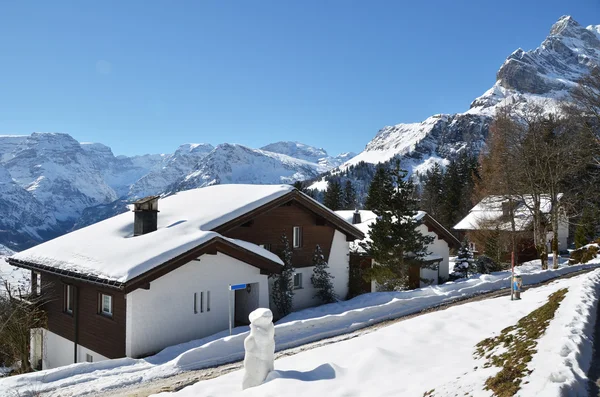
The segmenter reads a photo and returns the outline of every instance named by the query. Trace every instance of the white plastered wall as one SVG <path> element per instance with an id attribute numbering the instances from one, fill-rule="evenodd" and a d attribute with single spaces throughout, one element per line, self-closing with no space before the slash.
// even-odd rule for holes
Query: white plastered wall
<path id="1" fill-rule="evenodd" d="M 439 266 L 439 277 L 447 280 L 449 276 L 449 247 L 447 242 L 439 237 L 435 232 L 429 232 L 427 226 L 422 224 L 417 227 L 417 229 L 423 236 L 431 236 L 434 238 L 433 242 L 428 245 L 427 250 L 429 254 L 441 257 L 442 259 Z M 437 276 L 438 272 L 430 269 L 421 269 L 421 278 L 434 279 L 433 285 L 438 284 Z M 421 282 L 421 287 L 425 286 L 427 285 Z"/>
<path id="2" fill-rule="evenodd" d="M 74 363 L 74 346 L 73 342 L 45 329 L 43 330 L 42 369 L 50 369 Z M 94 362 L 106 360 L 109 359 L 83 346 L 78 345 L 77 354 L 77 362 L 86 362 L 86 354 L 91 355 Z"/>
<path id="3" fill-rule="evenodd" d="M 139 289 L 127 294 L 126 345 L 126 355 L 130 357 L 139 357 L 160 351 L 165 347 L 204 337 L 227 329 L 229 325 L 229 292 L 228 288 L 230 284 L 257 283 L 259 290 L 259 307 L 269 307 L 269 297 L 267 275 L 260 275 L 260 269 L 218 252 L 218 255 L 205 255 L 178 268 L 151 282 L 149 290 Z M 197 304 L 198 313 L 194 313 L 194 293 L 200 298 L 200 292 L 204 292 L 204 304 L 202 308 Z M 210 312 L 207 306 L 207 294 L 210 290 Z"/>
<path id="4" fill-rule="evenodd" d="M 349 245 L 344 234 L 336 230 L 333 237 L 329 258 L 326 258 L 329 268 L 329 272 L 333 277 L 332 282 L 334 287 L 334 291 L 340 300 L 345 300 L 348 293 L 349 269 Z M 293 307 L 294 311 L 321 304 L 321 302 L 315 296 L 317 292 L 310 281 L 314 271 L 314 266 L 295 269 L 297 273 L 302 274 L 302 288 L 294 290 Z"/>

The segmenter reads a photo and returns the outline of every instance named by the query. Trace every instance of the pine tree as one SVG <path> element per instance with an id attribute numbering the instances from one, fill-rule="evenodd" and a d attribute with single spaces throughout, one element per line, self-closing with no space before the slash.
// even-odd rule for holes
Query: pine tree
<path id="1" fill-rule="evenodd" d="M 589 207 L 584 210 L 580 220 L 579 221 L 575 233 L 574 239 L 576 248 L 580 248 L 585 245 L 591 242 L 594 238 L 596 234 L 596 218 L 593 214 L 595 211 L 589 209 Z"/>
<path id="2" fill-rule="evenodd" d="M 327 189 L 324 196 L 323 204 L 330 209 L 334 211 L 342 209 L 343 205 L 343 194 L 340 182 L 336 179 L 334 179 L 329 181 Z"/>
<path id="3" fill-rule="evenodd" d="M 324 304 L 336 302 L 338 300 L 333 287 L 332 279 L 334 278 L 328 271 L 329 266 L 325 258 L 319 245 L 317 245 L 313 257 L 313 263 L 314 267 L 313 274 L 311 277 L 311 283 L 317 291 L 315 297 L 318 297 Z"/>
<path id="4" fill-rule="evenodd" d="M 477 271 L 477 267 L 474 261 L 472 252 L 469 248 L 468 242 L 465 238 L 462 245 L 458 251 L 457 256 L 455 263 L 454 269 L 454 273 L 466 278 Z"/>
<path id="5" fill-rule="evenodd" d="M 427 171 L 423 180 L 421 198 L 420 208 L 436 219 L 439 218 L 439 215 L 442 210 L 442 206 L 444 194 L 443 175 L 443 171 L 437 162 L 432 169 Z"/>
<path id="6" fill-rule="evenodd" d="M 366 271 L 366 277 L 377 282 L 381 290 L 395 290 L 408 288 L 408 276 L 410 266 L 422 266 L 422 259 L 427 253 L 427 245 L 431 243 L 433 238 L 429 236 L 424 236 L 416 229 L 420 222 L 414 218 L 417 212 L 417 201 L 414 196 L 414 186 L 412 180 L 406 179 L 407 171 L 400 169 L 400 162 L 396 160 L 394 169 L 385 173 L 385 180 L 380 181 L 379 198 L 373 203 L 378 206 L 369 208 L 377 215 L 377 219 L 371 226 L 369 233 L 371 243 L 362 243 L 361 245 L 374 260 L 374 266 Z"/>
<path id="7" fill-rule="evenodd" d="M 368 194 L 365 203 L 365 207 L 370 210 L 377 209 L 384 210 L 388 205 L 387 200 L 389 197 L 393 188 L 392 181 L 387 168 L 383 165 L 379 165 L 369 187 Z"/>
<path id="8" fill-rule="evenodd" d="M 343 209 L 352 210 L 356 208 L 357 202 L 356 192 L 350 180 L 347 180 L 344 187 L 343 198 Z"/>
<path id="9" fill-rule="evenodd" d="M 282 268 L 281 274 L 275 275 L 273 285 L 271 290 L 272 300 L 280 317 L 284 317 L 291 312 L 294 292 L 293 291 L 293 279 L 295 271 L 292 262 L 292 251 L 287 236 L 284 231 L 281 238 L 281 242 L 283 247 L 280 256 L 284 264 Z"/>

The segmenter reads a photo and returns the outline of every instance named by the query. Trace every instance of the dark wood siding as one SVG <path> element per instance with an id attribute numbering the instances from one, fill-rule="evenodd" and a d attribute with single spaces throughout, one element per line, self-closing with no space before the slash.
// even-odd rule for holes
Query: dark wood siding
<path id="1" fill-rule="evenodd" d="M 298 268 L 312 266 L 312 258 L 316 245 L 320 245 L 326 258 L 328 258 L 331 248 L 335 229 L 330 225 L 325 223 L 314 213 L 295 203 L 288 203 L 256 217 L 252 221 L 222 233 L 227 237 L 239 239 L 258 244 L 270 244 L 272 252 L 279 254 L 282 248 L 281 239 L 282 233 L 285 232 L 291 247 L 293 242 L 293 227 L 299 225 L 302 229 L 302 247 L 293 249 L 293 265 Z"/>
<path id="2" fill-rule="evenodd" d="M 125 357 L 125 340 L 126 306 L 125 296 L 122 292 L 112 289 L 103 288 L 92 284 L 62 278 L 58 276 L 42 272 L 42 294 L 46 297 L 47 301 L 44 305 L 48 320 L 48 330 L 73 342 L 75 334 L 74 316 L 64 313 L 64 284 L 71 284 L 77 288 L 78 301 L 79 329 L 78 344 L 109 358 Z M 108 318 L 98 314 L 99 293 L 105 293 L 113 296 L 113 318 Z"/>

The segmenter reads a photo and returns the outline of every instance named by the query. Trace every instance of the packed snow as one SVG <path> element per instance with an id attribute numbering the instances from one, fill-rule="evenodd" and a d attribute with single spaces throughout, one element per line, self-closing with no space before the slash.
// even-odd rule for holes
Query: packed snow
<path id="1" fill-rule="evenodd" d="M 490 396 L 491 392 L 483 390 L 485 380 L 497 372 L 498 368 L 490 368 L 474 371 L 475 367 L 482 364 L 473 355 L 476 344 L 486 338 L 497 334 L 546 302 L 550 294 L 562 288 L 569 288 L 573 303 L 582 297 L 596 300 L 596 288 L 586 288 L 591 282 L 600 282 L 600 270 L 574 278 L 560 280 L 545 286 L 528 290 L 520 301 L 511 301 L 506 297 L 465 304 L 400 322 L 356 338 L 325 346 L 280 359 L 275 362 L 275 369 L 261 386 L 243 391 L 245 396 L 297 396 L 300 390 L 303 395 L 328 396 L 421 396 L 425 394 L 443 396 L 467 395 Z M 156 396 L 169 397 L 233 396 L 241 395 L 240 381 L 243 375 L 241 370 L 210 380 L 202 381 L 174 393 L 161 393 Z M 553 378 L 553 364 L 563 359 L 556 349 L 556 355 L 547 358 L 546 365 L 538 368 L 533 366 L 532 380 L 535 376 L 548 380 Z M 550 388 L 543 387 L 536 389 L 528 384 L 537 392 L 529 395 L 525 392 L 518 394 L 525 396 L 538 395 L 551 396 L 560 394 L 547 392 Z M 554 322 L 573 318 L 573 314 L 566 309 L 558 313 Z M 578 327 L 569 327 L 562 333 L 573 332 Z"/>
<path id="2" fill-rule="evenodd" d="M 188 370 L 205 368 L 244 359 L 244 340 L 249 334 L 249 327 L 236 327 L 230 337 L 227 330 L 212 336 L 167 348 L 156 355 L 143 359 L 124 358 L 94 363 L 81 363 L 0 380 L 0 397 L 10 397 L 13 390 L 23 394 L 31 390 L 47 393 L 51 396 L 62 396 L 90 394 L 166 377 Z M 279 321 L 275 326 L 276 348 L 282 350 L 327 338 L 348 333 L 385 320 L 394 319 L 445 303 L 491 291 L 508 288 L 510 284 L 510 272 L 505 271 L 484 275 L 477 275 L 465 280 L 403 292 L 379 292 L 361 295 L 350 300 L 307 309 L 290 314 Z M 522 276 L 524 285 L 537 283 L 579 270 L 600 266 L 600 258 L 586 264 L 569 266 L 562 262 L 559 269 L 541 270 L 539 261 L 530 262 L 516 268 L 516 272 Z M 477 314 L 467 320 L 468 325 L 475 323 L 481 327 Z M 488 308 L 480 312 L 490 315 L 501 310 Z M 462 320 L 456 319 L 456 332 L 463 330 Z M 523 294 L 523 302 L 531 303 L 529 291 Z M 452 344 L 454 339 L 459 339 L 460 332 L 445 342 Z M 421 342 L 427 333 L 419 331 L 417 336 Z M 241 377 L 234 386 L 241 389 Z M 437 353 L 441 352 L 443 345 L 436 345 Z M 430 356 L 419 354 L 425 359 L 430 360 Z M 455 322 L 447 325 L 451 329 Z"/>
<path id="3" fill-rule="evenodd" d="M 158 230 L 139 236 L 133 237 L 133 227 L 134 215 L 130 212 L 119 215 L 39 245 L 14 255 L 14 259 L 39 264 L 114 281 L 125 282 L 197 246 L 221 235 L 210 230 L 262 205 L 267 203 L 292 191 L 293 187 L 286 185 L 219 185 L 182 192 L 159 200 Z M 253 244 L 228 238 L 232 243 L 278 263 L 282 263 L 278 256 Z"/>

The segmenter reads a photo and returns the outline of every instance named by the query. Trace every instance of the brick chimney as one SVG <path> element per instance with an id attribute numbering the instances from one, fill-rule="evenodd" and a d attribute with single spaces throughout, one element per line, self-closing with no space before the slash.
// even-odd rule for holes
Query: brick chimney
<path id="1" fill-rule="evenodd" d="M 134 213 L 134 236 L 140 236 L 157 230 L 158 200 L 160 196 L 149 196 L 138 200 L 133 203 L 134 207 L 133 211 Z"/>
<path id="2" fill-rule="evenodd" d="M 361 222 L 361 215 L 359 210 L 357 208 L 353 214 L 352 223 L 353 224 L 360 224 Z"/>

